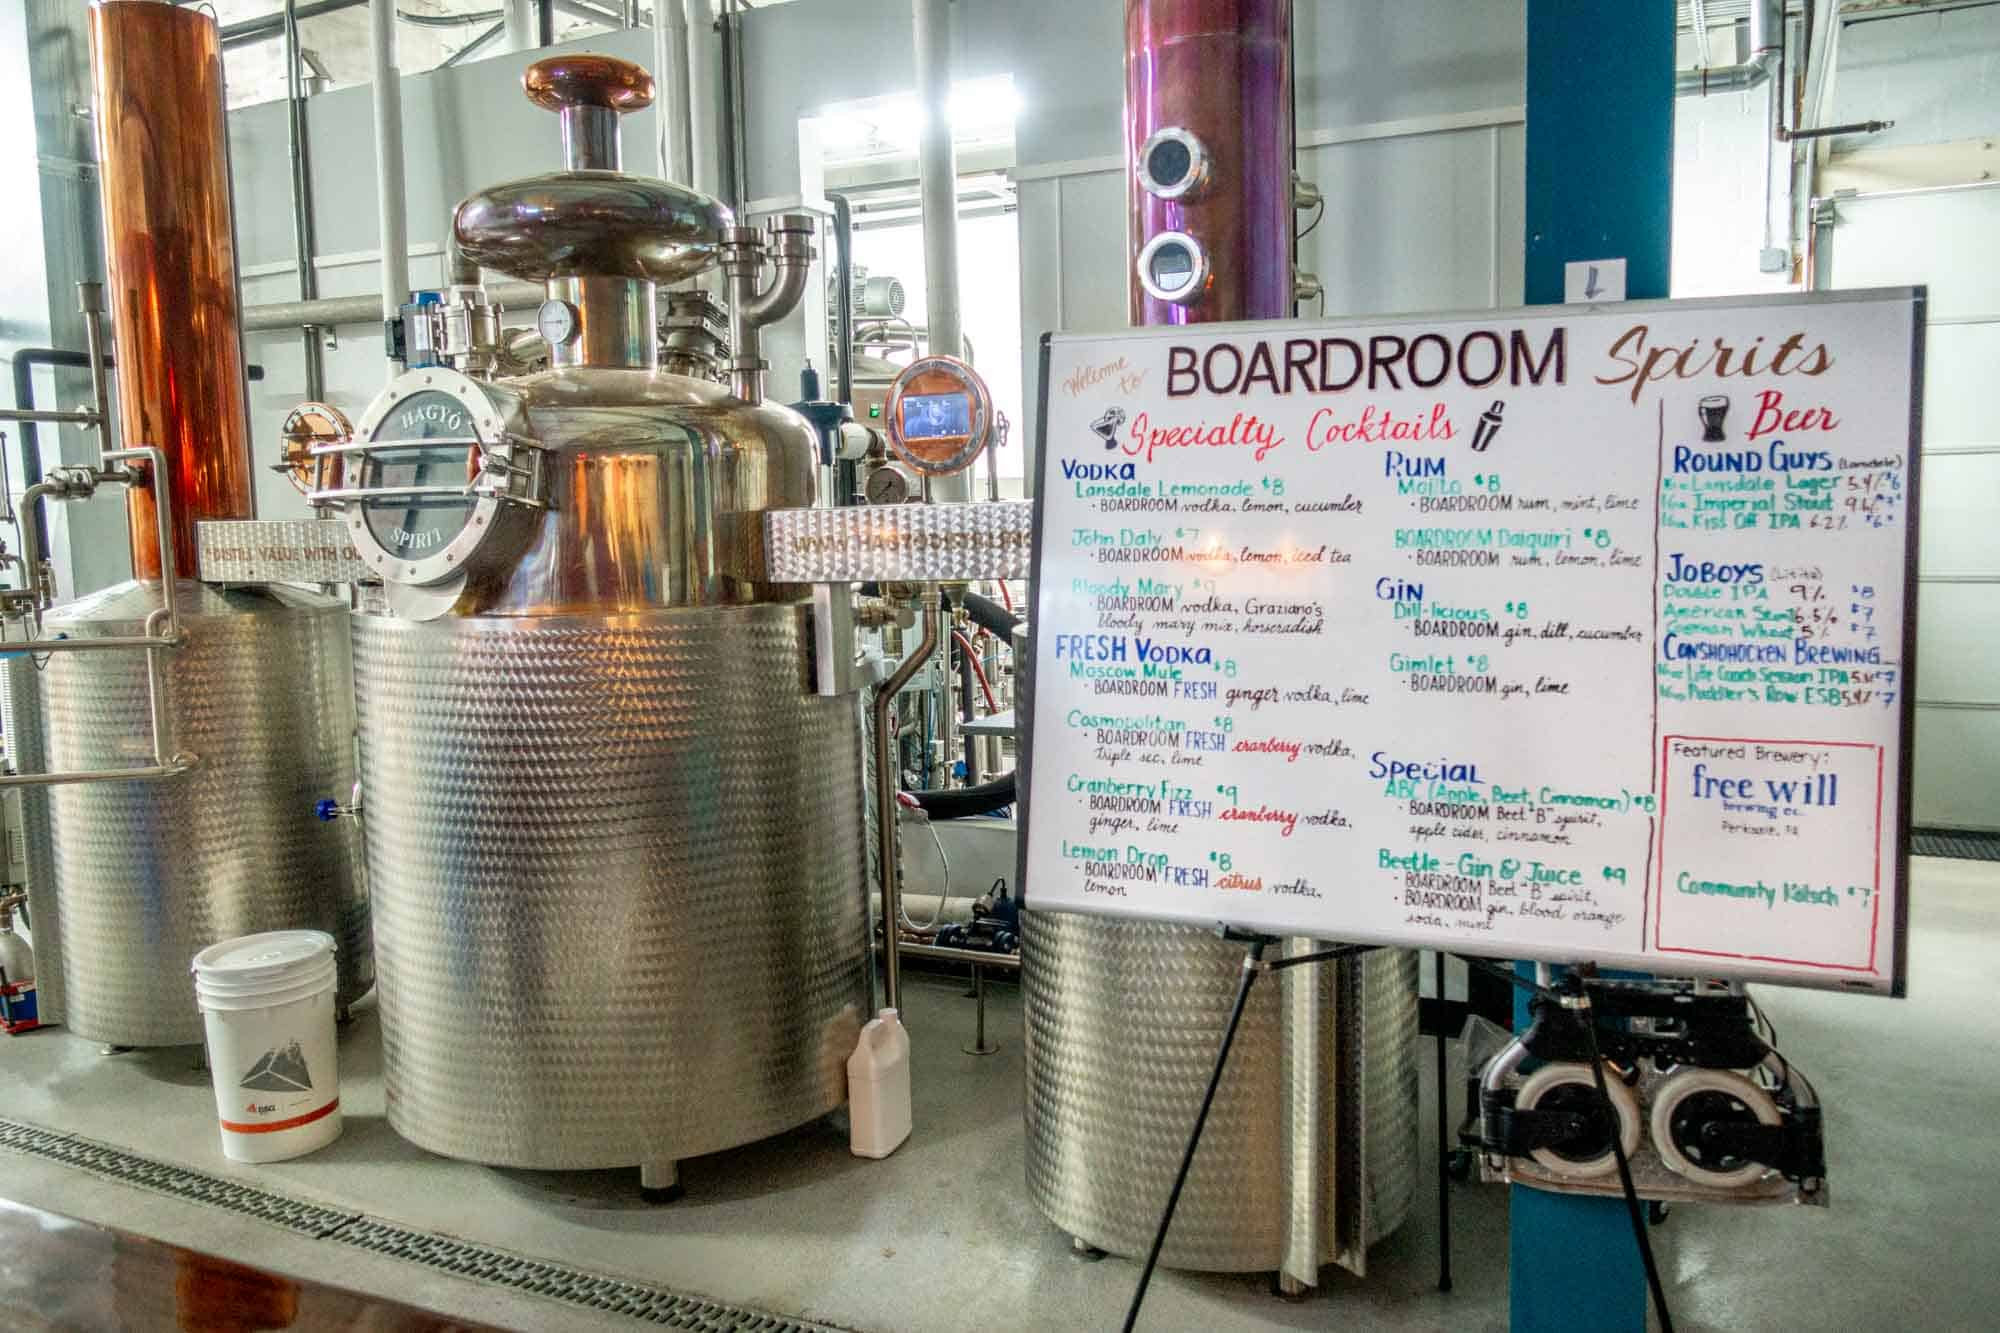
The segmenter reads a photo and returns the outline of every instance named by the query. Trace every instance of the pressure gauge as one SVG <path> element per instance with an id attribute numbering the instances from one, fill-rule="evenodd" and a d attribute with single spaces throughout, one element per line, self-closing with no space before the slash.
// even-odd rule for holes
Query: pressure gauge
<path id="1" fill-rule="evenodd" d="M 537 331 L 552 348 L 565 346 L 576 337 L 578 329 L 578 313 L 576 307 L 565 300 L 552 298 L 543 302 L 537 311 L 536 322 Z"/>
<path id="2" fill-rule="evenodd" d="M 925 475 L 947 475 L 967 468 L 993 440 L 996 416 L 989 389 L 972 367 L 955 358 L 940 355 L 920 358 L 905 368 L 891 385 L 885 411 L 889 448 L 897 458 Z"/>
<path id="3" fill-rule="evenodd" d="M 864 497 L 870 505 L 898 505 L 908 502 L 916 491 L 910 476 L 895 464 L 889 463 L 876 468 L 870 472 L 864 484 Z"/>

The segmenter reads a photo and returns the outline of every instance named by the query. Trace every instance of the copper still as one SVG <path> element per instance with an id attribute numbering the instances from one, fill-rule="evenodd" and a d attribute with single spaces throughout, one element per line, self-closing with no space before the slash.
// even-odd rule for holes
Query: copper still
<path id="1" fill-rule="evenodd" d="M 742 227 L 721 203 L 680 186 L 619 171 L 618 117 L 652 100 L 646 71 L 610 57 L 565 53 L 528 68 L 525 94 L 559 116 L 566 169 L 483 188 L 458 206 L 453 232 L 468 262 L 544 285 L 536 325 L 552 351 L 545 372 L 475 376 L 456 366 L 415 367 L 385 387 L 347 437 L 314 442 L 312 502 L 336 517 L 381 586 L 364 591 L 352 623 L 366 845 L 378 933 L 384 1068 L 390 1125 L 422 1148 L 479 1162 L 533 1169 L 639 1167 L 643 1189 L 674 1191 L 678 1161 L 780 1132 L 837 1108 L 869 996 L 857 696 L 816 692 L 807 590 L 764 578 L 764 514 L 813 504 L 818 440 L 802 416 L 763 399 L 758 329 L 796 304 L 811 262 L 810 218 L 779 217 L 769 229 Z M 720 266 L 729 292 L 728 385 L 677 373 L 661 354 L 661 288 Z"/>
<path id="2" fill-rule="evenodd" d="M 1292 0 L 1130 0 L 1126 7 L 1125 130 L 1130 206 L 1130 319 L 1137 326 L 1291 317 L 1296 297 L 1293 230 L 1301 190 L 1293 171 Z"/>
<path id="3" fill-rule="evenodd" d="M 1369 1246 L 1402 1224 L 1415 1193 L 1417 1156 L 1416 954 L 1386 949 L 1310 969 L 1294 969 L 1253 995 L 1160 1260 L 1167 1266 L 1208 1271 L 1276 1270 L 1288 1290 L 1313 1285 L 1327 1262 L 1363 1271 Z M 1029 1197 L 1080 1248 L 1144 1255 L 1180 1162 L 1243 967 L 1243 947 L 1200 928 L 1084 915 L 1023 912 L 1022 971 L 1026 1029 L 1026 1154 Z M 1289 317 L 1295 296 L 1294 206 L 1315 194 L 1292 174 L 1291 0 L 1127 0 L 1126 94 L 1132 321 L 1147 324 Z M 1296 937 L 1279 946 L 1289 956 L 1324 947 Z"/>
<path id="4" fill-rule="evenodd" d="M 158 446 L 168 458 L 177 573 L 186 578 L 195 574 L 195 523 L 205 519 L 243 519 L 253 514 L 253 488 L 228 167 L 220 35 L 215 21 L 198 10 L 143 0 L 104 0 L 89 11 L 110 305 L 119 350 L 118 407 L 125 441 Z M 137 486 L 130 491 L 129 518 L 134 575 L 143 581 L 161 578 L 151 490 Z"/>
<path id="5" fill-rule="evenodd" d="M 193 1044 L 203 1037 L 187 969 L 194 952 L 231 936 L 300 926 L 328 931 L 339 941 L 339 1004 L 362 995 L 373 975 L 367 903 L 351 867 L 351 829 L 314 820 L 315 801 L 345 796 L 353 781 L 353 710 L 344 603 L 296 589 L 220 589 L 196 582 L 196 522 L 250 516 L 253 504 L 225 136 L 220 36 L 211 13 L 145 0 L 99 0 L 90 13 L 110 295 L 117 349 L 119 426 L 125 449 L 102 454 L 120 467 L 58 469 L 40 489 L 52 499 L 86 499 L 100 482 L 125 483 L 135 579 L 38 613 L 42 640 L 119 640 L 101 651 L 49 651 L 39 678 L 57 912 L 65 1024 L 80 1035 L 117 1046 Z M 150 733 L 158 764 L 134 765 Z"/>

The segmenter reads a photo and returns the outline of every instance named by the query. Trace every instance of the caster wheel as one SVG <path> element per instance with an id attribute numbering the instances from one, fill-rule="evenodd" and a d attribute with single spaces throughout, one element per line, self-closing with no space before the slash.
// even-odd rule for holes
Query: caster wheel
<path id="1" fill-rule="evenodd" d="M 1732 1071 L 1689 1067 L 1668 1078 L 1655 1093 L 1650 1121 L 1653 1143 L 1664 1165 L 1694 1183 L 1718 1189 L 1740 1188 L 1756 1182 L 1768 1171 L 1766 1166 L 1702 1144 L 1702 1129 L 1716 1122 L 1775 1126 L 1781 1122 L 1780 1112 L 1768 1094 L 1746 1078 Z"/>
<path id="2" fill-rule="evenodd" d="M 1581 1063 L 1553 1063 L 1540 1068 L 1523 1082 L 1516 1095 L 1517 1108 L 1572 1112 L 1586 1116 L 1591 1128 L 1578 1142 L 1533 1149 L 1532 1160 L 1555 1176 L 1578 1180 L 1599 1178 L 1617 1171 L 1617 1159 L 1590 1067 Z M 1641 1134 L 1641 1116 L 1636 1096 L 1613 1071 L 1606 1070 L 1607 1092 L 1617 1116 L 1619 1138 L 1628 1160 L 1637 1153 Z"/>

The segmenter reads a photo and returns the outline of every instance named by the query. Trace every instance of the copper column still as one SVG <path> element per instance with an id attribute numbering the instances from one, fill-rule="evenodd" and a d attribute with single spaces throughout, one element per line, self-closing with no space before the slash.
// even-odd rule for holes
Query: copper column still
<path id="1" fill-rule="evenodd" d="M 211 14 L 147 0 L 102 0 L 90 13 L 122 442 L 159 449 L 167 476 L 174 568 L 162 568 L 152 480 L 126 488 L 135 579 L 51 608 L 40 618 L 44 637 L 129 639 L 155 634 L 172 589 L 180 639 L 171 649 L 54 652 L 36 676 L 49 771 L 106 773 L 131 768 L 135 742 L 156 731 L 181 767 L 158 780 L 106 780 L 49 787 L 53 887 L 58 904 L 65 1025 L 77 1035 L 118 1046 L 190 1045 L 203 1037 L 186 970 L 194 952 L 233 936 L 290 928 L 324 929 L 338 941 L 338 1006 L 357 1000 L 373 981 L 368 900 L 353 871 L 353 830 L 311 817 L 316 800 L 345 798 L 354 782 L 352 673 L 345 602 L 292 588 L 223 588 L 197 582 L 196 523 L 252 516 L 253 504 L 228 183 L 219 31 Z"/>
<path id="2" fill-rule="evenodd" d="M 177 573 L 190 578 L 196 574 L 195 524 L 201 520 L 249 518 L 254 508 L 226 142 L 221 47 L 217 22 L 205 12 L 150 0 L 99 0 L 89 12 L 108 272 L 108 298 L 118 350 L 118 406 L 124 442 L 161 448 L 168 466 Z M 145 581 L 161 578 L 151 491 L 138 485 L 129 489 L 128 513 L 134 574 Z"/>
<path id="3" fill-rule="evenodd" d="M 1125 128 L 1130 204 L 1130 317 L 1135 326 L 1291 317 L 1293 313 L 1294 141 L 1291 56 L 1292 0 L 1130 0 L 1126 7 Z"/>
<path id="4" fill-rule="evenodd" d="M 1417 1145 L 1416 958 L 1409 950 L 1379 950 L 1364 957 L 1288 971 L 1253 995 L 1161 1258 L 1168 1267 L 1213 1271 L 1277 1270 L 1287 1290 L 1314 1284 L 1329 1261 L 1362 1272 L 1370 1245 L 1403 1223 L 1414 1192 Z M 1134 1257 L 1146 1252 L 1197 1110 L 1243 966 L 1243 946 L 1190 926 L 1031 911 L 1023 913 L 1022 970 L 1026 1027 L 1026 1159 L 1029 1194 L 1042 1213 L 1080 1245 Z M 1126 90 L 1132 320 L 1147 325 L 1290 317 L 1294 299 L 1294 187 L 1290 0 L 1127 0 Z M 1279 951 L 1294 956 L 1321 946 L 1293 937 Z"/>

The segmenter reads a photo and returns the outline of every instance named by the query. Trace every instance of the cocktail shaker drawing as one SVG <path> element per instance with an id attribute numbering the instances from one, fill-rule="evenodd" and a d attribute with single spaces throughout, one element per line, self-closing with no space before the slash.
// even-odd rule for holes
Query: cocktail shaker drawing
<path id="1" fill-rule="evenodd" d="M 1107 450 L 1117 448 L 1117 432 L 1127 419 L 1125 411 L 1121 408 L 1115 406 L 1108 409 L 1095 421 L 1091 423 L 1090 428 L 1103 442 Z"/>
<path id="2" fill-rule="evenodd" d="M 1483 452 L 1490 446 L 1503 424 L 1504 401 L 1496 400 L 1490 409 L 1480 415 L 1470 447 L 1475 452 Z"/>
<path id="3" fill-rule="evenodd" d="M 1702 442 L 1723 442 L 1726 438 L 1723 423 L 1731 401 L 1726 395 L 1709 395 L 1701 398 L 1698 403 L 1698 412 L 1703 428 Z"/>

